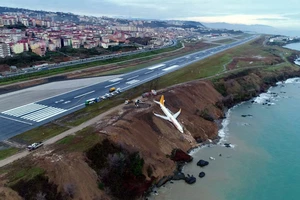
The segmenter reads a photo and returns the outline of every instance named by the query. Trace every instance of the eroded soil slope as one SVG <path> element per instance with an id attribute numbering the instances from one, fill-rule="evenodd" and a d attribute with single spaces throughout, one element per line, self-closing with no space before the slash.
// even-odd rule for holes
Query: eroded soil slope
<path id="1" fill-rule="evenodd" d="M 101 183 L 101 174 L 95 172 L 86 162 L 85 153 L 97 143 L 105 139 L 107 139 L 117 146 L 129 152 L 138 152 L 144 162 L 142 170 L 147 179 L 156 182 L 164 176 L 172 174 L 176 168 L 176 164 L 167 156 L 171 154 L 173 149 L 178 148 L 186 151 L 193 147 L 197 146 L 197 142 L 205 141 L 209 139 L 217 139 L 218 124 L 217 120 L 223 118 L 224 114 L 223 110 L 224 106 L 230 107 L 240 102 L 251 98 L 266 90 L 269 86 L 273 85 L 278 81 L 291 77 L 300 76 L 298 68 L 287 67 L 279 70 L 268 71 L 248 70 L 232 74 L 227 77 L 214 81 L 214 85 L 208 81 L 195 81 L 171 87 L 160 91 L 157 96 L 146 99 L 142 99 L 140 106 L 136 108 L 133 104 L 125 105 L 95 124 L 93 128 L 83 134 L 74 136 L 68 145 L 58 144 L 41 149 L 28 157 L 26 163 L 31 162 L 45 170 L 45 174 L 53 183 L 57 185 L 59 191 L 71 199 L 110 199 L 110 189 L 98 183 Z M 158 105 L 153 102 L 153 99 L 159 100 L 161 95 L 165 95 L 165 106 L 175 114 L 181 107 L 182 111 L 177 120 L 184 126 L 184 134 L 182 134 L 169 122 L 153 115 L 153 112 L 163 114 Z M 82 150 L 82 144 L 87 144 L 85 150 Z M 11 190 L 6 190 L 5 195 L 9 194 Z"/>

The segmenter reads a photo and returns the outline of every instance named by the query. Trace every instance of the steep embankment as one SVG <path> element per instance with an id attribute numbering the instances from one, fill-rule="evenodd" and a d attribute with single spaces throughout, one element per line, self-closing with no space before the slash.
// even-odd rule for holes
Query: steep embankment
<path id="1" fill-rule="evenodd" d="M 252 69 L 246 70 L 232 74 L 224 78 L 218 80 L 214 82 L 215 87 L 224 97 L 222 101 L 225 107 L 231 107 L 243 101 L 249 100 L 253 97 L 257 96 L 261 93 L 266 92 L 270 86 L 275 86 L 276 82 L 285 80 L 292 77 L 300 77 L 300 72 L 299 68 L 293 67 L 285 67 L 281 68 L 272 70 L 266 70 Z"/>
<path id="2" fill-rule="evenodd" d="M 37 159 L 36 154 L 31 158 L 34 164 L 45 169 L 50 181 L 57 185 L 59 191 L 70 199 L 80 199 L 108 198 L 107 194 L 120 198 L 121 193 L 123 199 L 133 199 L 147 190 L 152 183 L 157 183 L 162 177 L 172 174 L 177 165 L 169 157 L 173 149 L 179 148 L 185 151 L 208 139 L 218 139 L 218 119 L 223 119 L 225 107 L 230 107 L 242 101 L 247 100 L 265 91 L 277 82 L 291 77 L 300 76 L 299 68 L 286 67 L 270 70 L 261 70 L 255 69 L 238 72 L 212 82 L 208 81 L 195 81 L 163 89 L 156 98 L 158 100 L 162 93 L 165 97 L 165 105 L 172 111 L 176 113 L 180 107 L 182 111 L 178 119 L 183 126 L 186 133 L 182 134 L 169 122 L 154 116 L 152 112 L 162 113 L 158 105 L 154 104 L 152 99 L 145 99 L 138 109 L 133 105 L 127 105 L 113 114 L 98 122 L 86 135 L 74 136 L 73 143 L 82 141 L 94 134 L 99 137 L 98 141 L 107 141 L 90 147 L 83 153 L 75 154 L 65 150 L 63 145 L 55 147 L 57 151 L 40 152 L 41 156 Z M 72 195 L 65 195 L 69 191 L 66 185 L 72 185 L 73 191 Z M 52 159 L 46 163 L 47 157 Z M 62 159 L 53 159 L 60 156 Z M 87 188 L 85 183 L 89 183 Z M 87 161 L 87 165 L 83 160 Z"/>
<path id="3" fill-rule="evenodd" d="M 185 134 L 182 134 L 169 122 L 154 116 L 152 112 L 162 113 L 158 105 L 153 103 L 152 99 L 148 99 L 141 107 L 137 109 L 133 107 L 125 109 L 121 112 L 116 120 L 112 125 L 100 130 L 107 133 L 113 142 L 133 151 L 139 151 L 141 155 L 144 159 L 146 164 L 153 168 L 153 176 L 160 177 L 173 172 L 176 166 L 170 159 L 166 159 L 166 155 L 169 155 L 174 148 L 179 148 L 186 151 L 192 147 L 196 146 L 196 139 L 204 141 L 208 139 L 216 139 L 218 127 L 217 123 L 213 122 L 213 119 L 219 119 L 223 117 L 223 112 L 215 105 L 223 98 L 213 87 L 211 83 L 202 81 L 184 84 L 176 87 L 169 88 L 160 92 L 159 94 L 164 94 L 166 99 L 165 106 L 175 113 L 181 108 L 182 111 L 178 120 L 184 127 Z M 206 115 L 212 117 L 208 120 L 202 117 Z"/>

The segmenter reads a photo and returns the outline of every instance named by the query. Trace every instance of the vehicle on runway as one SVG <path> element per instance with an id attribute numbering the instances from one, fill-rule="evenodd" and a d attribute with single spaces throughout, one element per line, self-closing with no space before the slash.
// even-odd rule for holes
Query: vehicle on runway
<path id="1" fill-rule="evenodd" d="M 110 93 L 115 91 L 117 89 L 114 87 L 110 88 L 109 91 Z"/>
<path id="2" fill-rule="evenodd" d="M 34 143 L 28 146 L 27 147 L 28 150 L 31 151 L 36 149 L 42 146 L 43 146 L 43 142 L 36 142 L 38 143 Z"/>
<path id="3" fill-rule="evenodd" d="M 173 114 L 169 109 L 166 108 L 164 104 L 165 100 L 164 101 L 164 96 L 162 95 L 160 100 L 159 102 L 154 100 L 155 103 L 159 104 L 162 110 L 166 116 L 164 116 L 154 113 L 154 115 L 161 118 L 169 121 L 173 123 L 176 128 L 182 133 L 183 133 L 183 129 L 181 125 L 179 123 L 176 118 L 178 117 L 181 111 L 181 108 L 177 113 Z"/>
<path id="4" fill-rule="evenodd" d="M 85 101 L 85 105 L 88 105 L 96 103 L 101 101 L 99 97 L 97 98 L 95 98 L 89 99 Z"/>

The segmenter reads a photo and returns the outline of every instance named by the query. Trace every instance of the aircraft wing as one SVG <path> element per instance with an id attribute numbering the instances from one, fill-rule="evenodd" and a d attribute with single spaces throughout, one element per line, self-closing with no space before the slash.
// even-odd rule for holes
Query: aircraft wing
<path id="1" fill-rule="evenodd" d="M 170 121 L 168 117 L 166 116 L 164 116 L 154 113 L 154 115 L 163 119 Z"/>
<path id="2" fill-rule="evenodd" d="M 179 115 L 181 112 L 181 108 L 180 110 L 172 116 L 176 119 Z"/>

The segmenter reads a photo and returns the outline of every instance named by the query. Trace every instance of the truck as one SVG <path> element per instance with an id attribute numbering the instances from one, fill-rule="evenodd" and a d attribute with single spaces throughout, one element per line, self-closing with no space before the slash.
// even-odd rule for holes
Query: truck
<path id="1" fill-rule="evenodd" d="M 28 146 L 27 147 L 28 150 L 31 151 L 36 149 L 42 146 L 43 146 L 43 142 L 36 142 L 38 143 L 34 143 Z"/>
<path id="2" fill-rule="evenodd" d="M 129 99 L 126 99 L 125 101 L 125 105 L 132 103 L 133 101 Z"/>
<path id="3" fill-rule="evenodd" d="M 88 105 L 99 102 L 101 101 L 99 97 L 95 98 L 92 98 L 85 101 L 85 105 Z"/>
<path id="4" fill-rule="evenodd" d="M 151 92 L 146 92 L 142 94 L 142 98 L 144 98 L 152 96 L 156 96 L 157 94 L 158 93 L 154 90 L 149 91 Z"/>
<path id="5" fill-rule="evenodd" d="M 49 64 L 47 63 L 43 63 L 45 64 L 35 65 L 31 67 L 38 70 L 39 70 L 47 68 Z"/>

